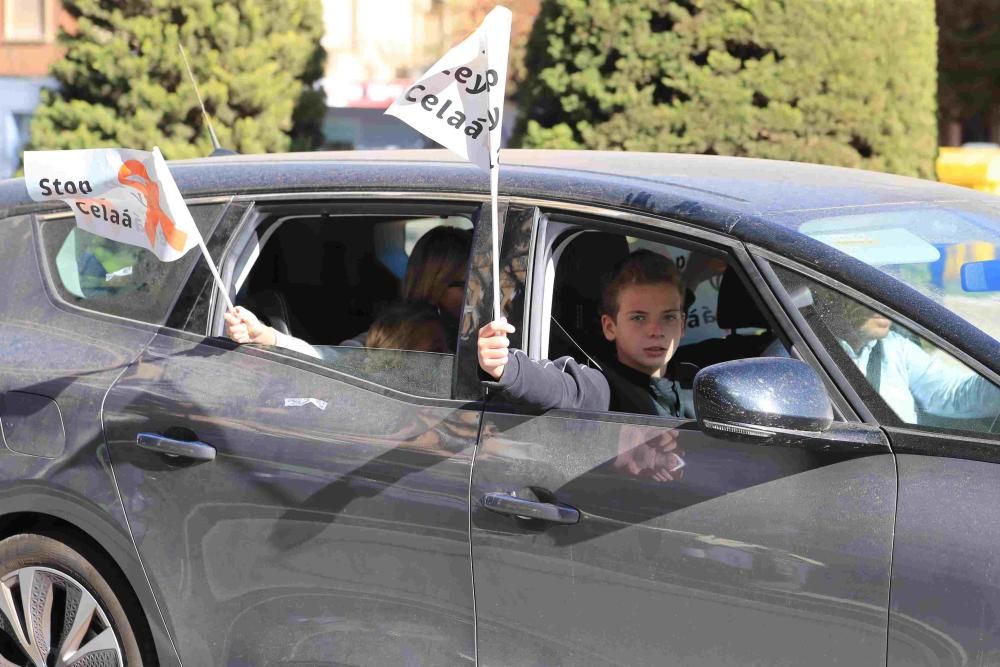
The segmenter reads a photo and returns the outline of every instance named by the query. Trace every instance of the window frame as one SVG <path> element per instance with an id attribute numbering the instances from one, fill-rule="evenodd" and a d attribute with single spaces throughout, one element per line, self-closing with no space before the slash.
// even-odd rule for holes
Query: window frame
<path id="1" fill-rule="evenodd" d="M 348 192 L 283 193 L 237 196 L 234 201 L 248 204 L 247 211 L 230 235 L 221 253 L 218 268 L 232 295 L 237 270 L 249 274 L 253 266 L 240 266 L 239 261 L 247 257 L 249 246 L 256 241 L 256 232 L 261 225 L 276 218 L 289 218 L 322 215 L 349 217 L 407 215 L 413 213 L 412 207 L 434 210 L 433 216 L 452 212 L 471 213 L 476 236 L 481 236 L 475 225 L 488 209 L 488 196 L 464 193 L 458 194 L 440 193 L 352 191 Z M 207 323 L 207 340 L 220 339 L 219 344 L 256 356 L 335 379 L 387 396 L 427 405 L 441 405 L 478 398 L 464 395 L 456 381 L 461 355 L 461 340 L 452 358 L 452 376 L 449 397 L 415 394 L 399 388 L 381 384 L 372 379 L 352 374 L 290 350 L 271 350 L 269 346 L 237 345 L 225 339 L 223 313 L 228 306 L 218 296 L 218 290 L 213 288 Z M 468 285 L 465 292 L 465 310 L 471 308 Z M 475 235 L 469 260 L 471 264 L 476 249 Z M 183 330 L 184 335 L 197 335 Z M 415 215 L 420 215 L 425 211 L 419 210 Z"/>
<path id="2" fill-rule="evenodd" d="M 15 35 L 13 23 L 13 0 L 3 0 L 3 42 L 14 45 L 29 44 L 49 44 L 54 42 L 55 34 L 53 16 L 54 9 L 52 0 L 39 0 L 42 16 L 42 29 L 40 35 L 26 36 Z"/>
<path id="3" fill-rule="evenodd" d="M 771 288 L 783 304 L 786 311 L 815 357 L 838 386 L 860 418 L 866 423 L 897 430 L 943 437 L 954 437 L 996 444 L 998 434 L 980 433 L 905 423 L 894 416 L 890 419 L 882 419 L 875 415 L 865 402 L 864 395 L 874 390 L 859 390 L 847 376 L 792 302 L 791 298 L 771 264 L 800 274 L 846 297 L 854 300 L 886 316 L 894 322 L 933 344 L 994 384 L 1000 385 L 1000 375 L 971 356 L 923 324 L 904 315 L 891 305 L 873 298 L 856 288 L 769 250 L 756 246 L 749 246 L 748 249 Z"/>
<path id="4" fill-rule="evenodd" d="M 193 261 L 181 280 L 178 282 L 179 288 L 168 301 L 162 323 L 157 323 L 93 309 L 67 301 L 61 293 L 57 285 L 61 280 L 50 263 L 42 233 L 42 227 L 46 222 L 67 219 L 75 226 L 75 218 L 74 213 L 61 208 L 54 211 L 48 208 L 33 212 L 32 232 L 37 261 L 42 274 L 42 281 L 46 295 L 56 307 L 87 316 L 117 323 L 133 325 L 153 330 L 159 330 L 167 327 L 183 289 L 190 279 L 200 259 Z M 218 226 L 232 208 L 233 197 L 228 195 L 185 198 L 186 206 L 222 206 L 218 217 L 212 222 L 208 244 L 212 245 L 212 239 L 217 237 Z M 198 253 L 196 249 L 191 249 L 188 253 Z"/>
<path id="5" fill-rule="evenodd" d="M 846 399 L 840 387 L 829 375 L 800 334 L 769 282 L 765 280 L 744 243 L 737 238 L 700 228 L 675 218 L 658 217 L 596 206 L 533 198 L 512 197 L 508 201 L 511 206 L 533 206 L 539 209 L 532 234 L 527 276 L 525 306 L 521 322 L 511 322 L 525 333 L 519 348 L 535 360 L 541 348 L 540 337 L 544 334 L 541 319 L 547 301 L 551 307 L 551 285 L 547 284 L 545 265 L 551 252 L 551 244 L 560 234 L 548 234 L 548 225 L 562 225 L 561 217 L 575 220 L 566 228 L 571 228 L 583 222 L 589 228 L 643 238 L 659 243 L 684 247 L 702 247 L 723 254 L 758 298 L 766 317 L 773 322 L 775 336 L 787 346 L 792 356 L 808 363 L 823 381 L 837 417 L 844 422 L 860 422 L 860 418 Z M 552 415 L 583 416 L 589 419 L 665 425 L 690 424 L 691 420 L 608 411 L 553 410 L 546 413 Z"/>

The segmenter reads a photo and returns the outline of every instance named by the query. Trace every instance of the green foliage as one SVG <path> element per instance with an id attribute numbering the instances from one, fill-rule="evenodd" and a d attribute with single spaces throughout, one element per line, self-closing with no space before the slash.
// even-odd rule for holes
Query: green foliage
<path id="1" fill-rule="evenodd" d="M 245 154 L 312 148 L 321 142 L 320 128 L 325 107 L 322 92 L 313 90 L 312 83 L 322 75 L 324 54 L 319 42 L 323 29 L 321 0 L 241 0 L 238 4 L 221 0 L 67 0 L 63 5 L 77 20 L 77 33 L 60 35 L 68 51 L 53 67 L 52 74 L 59 83 L 59 90 L 47 91 L 32 123 L 30 144 L 33 149 L 66 149 L 116 146 L 145 149 L 158 145 L 168 160 L 208 155 L 213 150 L 195 94 L 177 46 L 183 44 L 221 145 Z"/>
<path id="2" fill-rule="evenodd" d="M 521 90 L 522 112 L 513 141 L 523 146 L 679 152 L 761 157 L 834 164 L 931 177 L 936 149 L 936 32 L 933 0 L 545 0 L 528 43 L 526 65 L 529 75 Z"/>

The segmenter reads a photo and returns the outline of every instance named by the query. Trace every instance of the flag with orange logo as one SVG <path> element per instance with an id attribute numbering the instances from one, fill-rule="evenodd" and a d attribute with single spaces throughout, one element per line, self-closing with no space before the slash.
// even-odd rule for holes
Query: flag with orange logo
<path id="1" fill-rule="evenodd" d="M 159 150 L 155 147 L 152 152 L 128 149 L 106 148 L 56 151 L 29 151 L 24 154 L 25 180 L 30 197 L 36 201 L 60 200 L 70 206 L 80 229 L 115 241 L 148 249 L 163 261 L 173 261 L 181 257 L 194 246 L 203 244 L 200 234 Z"/>

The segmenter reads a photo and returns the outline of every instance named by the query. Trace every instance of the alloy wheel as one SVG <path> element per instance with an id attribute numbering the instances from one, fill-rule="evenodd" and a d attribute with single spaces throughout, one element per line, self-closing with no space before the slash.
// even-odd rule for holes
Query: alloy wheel
<path id="1" fill-rule="evenodd" d="M 50 568 L 33 566 L 21 568 L 0 577 L 0 667 L 122 667 L 124 663 L 122 651 L 106 613 L 92 594 L 71 576 Z"/>

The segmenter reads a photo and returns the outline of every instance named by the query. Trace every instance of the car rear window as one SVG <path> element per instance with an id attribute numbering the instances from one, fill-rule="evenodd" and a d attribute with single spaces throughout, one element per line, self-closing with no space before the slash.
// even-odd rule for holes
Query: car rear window
<path id="1" fill-rule="evenodd" d="M 61 300 L 71 305 L 93 311 L 162 326 L 180 288 L 201 255 L 195 249 L 174 262 L 160 262 L 150 251 L 103 238 L 77 228 L 73 216 L 67 215 L 43 219 L 40 223 L 40 235 L 45 263 L 52 287 Z M 224 203 L 190 205 L 190 211 L 204 237 L 208 238 L 225 208 Z"/>

